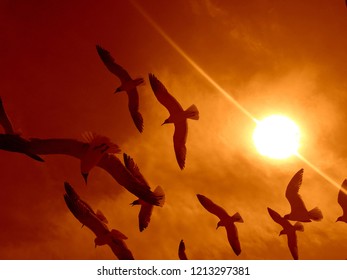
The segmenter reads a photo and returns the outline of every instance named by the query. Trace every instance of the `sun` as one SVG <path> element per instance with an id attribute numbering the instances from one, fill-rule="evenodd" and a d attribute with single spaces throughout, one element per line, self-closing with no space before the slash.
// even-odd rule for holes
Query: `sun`
<path id="1" fill-rule="evenodd" d="M 285 159 L 293 155 L 297 154 L 300 144 L 300 131 L 298 126 L 290 119 L 284 116 L 278 115 L 272 115 L 258 122 L 253 134 L 253 140 L 255 145 L 257 149 L 260 154 L 274 159 Z"/>

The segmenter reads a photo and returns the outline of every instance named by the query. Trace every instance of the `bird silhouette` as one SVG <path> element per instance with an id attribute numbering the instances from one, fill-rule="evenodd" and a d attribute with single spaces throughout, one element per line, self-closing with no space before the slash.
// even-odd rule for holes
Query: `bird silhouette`
<path id="1" fill-rule="evenodd" d="M 188 126 L 187 121 L 188 118 L 196 120 L 200 119 L 199 118 L 199 111 L 195 105 L 192 105 L 187 109 L 185 111 L 175 98 L 169 93 L 165 87 L 154 75 L 150 73 L 149 78 L 152 89 L 156 97 L 161 104 L 168 110 L 170 115 L 168 119 L 166 119 L 162 125 L 169 123 L 173 123 L 175 127 L 175 131 L 173 136 L 174 148 L 177 161 L 180 169 L 184 169 L 185 165 L 186 153 L 186 142 L 188 130 Z"/>
<path id="2" fill-rule="evenodd" d="M 217 225 L 217 230 L 219 226 L 223 226 L 226 228 L 228 240 L 233 250 L 237 256 L 241 253 L 241 246 L 239 241 L 238 232 L 236 227 L 234 223 L 236 222 L 243 223 L 243 219 L 238 212 L 231 216 L 221 207 L 217 205 L 212 201 L 208 198 L 201 194 L 197 194 L 197 198 L 205 209 L 211 213 L 217 216 L 220 220 Z"/>
<path id="3" fill-rule="evenodd" d="M 105 153 L 96 165 L 103 169 L 111 175 L 117 182 L 120 185 L 139 198 L 153 205 L 162 205 L 162 200 L 166 197 L 162 194 L 157 194 L 151 191 L 149 186 L 139 182 L 122 163 L 115 154 Z M 89 144 L 75 139 L 55 138 L 49 139 L 30 138 L 30 142 L 24 143 L 25 147 L 20 146 L 20 149 L 26 149 L 26 151 L 33 154 L 46 155 L 66 155 L 81 159 L 88 150 Z M 0 134 L 0 149 L 10 151 L 12 147 L 8 145 L 8 135 L 4 134 Z"/>
<path id="4" fill-rule="evenodd" d="M 26 155 L 38 161 L 43 162 L 45 161 L 42 158 L 35 154 L 29 151 L 29 146 L 30 140 L 28 140 L 22 137 L 17 133 L 15 132 L 8 116 L 5 111 L 1 97 L 0 98 L 0 124 L 3 128 L 5 133 L 1 135 L 2 141 L 0 144 L 0 148 L 6 150 L 13 152 L 21 153 Z"/>
<path id="5" fill-rule="evenodd" d="M 343 211 L 343 215 L 337 218 L 336 222 L 339 221 L 346 222 L 347 224 L 347 180 L 345 179 L 342 184 L 340 190 L 338 194 L 338 202 L 341 207 Z"/>
<path id="6" fill-rule="evenodd" d="M 279 235 L 287 234 L 287 240 L 289 249 L 292 255 L 293 259 L 298 260 L 298 251 L 297 240 L 296 231 L 305 231 L 303 226 L 300 222 L 296 222 L 293 226 L 286 218 L 283 218 L 275 211 L 270 208 L 267 208 L 269 213 L 271 217 L 276 223 L 280 224 L 283 228 Z"/>
<path id="7" fill-rule="evenodd" d="M 125 69 L 116 63 L 114 59 L 108 51 L 97 45 L 96 48 L 99 55 L 101 59 L 109 71 L 115 75 L 120 79 L 121 85 L 114 91 L 117 93 L 122 91 L 126 91 L 128 96 L 128 107 L 133 120 L 135 125 L 140 132 L 144 131 L 143 130 L 143 120 L 142 116 L 139 111 L 139 97 L 137 87 L 145 82 L 143 78 L 137 78 L 133 80 Z"/>
<path id="8" fill-rule="evenodd" d="M 71 212 L 80 222 L 91 230 L 96 236 L 94 242 L 96 246 L 108 245 L 111 249 L 117 258 L 121 260 L 133 260 L 134 258 L 131 252 L 124 241 L 128 238 L 124 234 L 117 230 L 113 229 L 110 231 L 106 225 L 104 216 L 99 212 L 98 214 L 94 212 L 92 208 L 88 204 L 82 200 L 69 183 L 65 182 L 64 184 L 66 193 L 64 195 L 65 202 Z"/>
<path id="9" fill-rule="evenodd" d="M 185 252 L 185 244 L 183 240 L 181 240 L 179 244 L 178 253 L 179 259 L 182 260 L 188 260 L 188 259 Z"/>
<path id="10" fill-rule="evenodd" d="M 291 212 L 283 217 L 289 220 L 305 222 L 311 222 L 311 220 L 320 221 L 323 217 L 321 210 L 317 207 L 313 208 L 312 210 L 308 211 L 299 193 L 298 194 L 302 181 L 304 169 L 300 169 L 293 177 L 289 183 L 287 187 L 285 195 L 289 202 L 291 207 Z"/>
<path id="11" fill-rule="evenodd" d="M 120 148 L 115 144 L 111 142 L 109 138 L 90 132 L 86 132 L 83 136 L 88 144 L 88 148 L 82 157 L 80 165 L 81 173 L 87 185 L 87 179 L 90 171 L 93 167 L 97 165 L 97 164 L 103 156 L 108 153 L 120 153 Z"/>
<path id="12" fill-rule="evenodd" d="M 132 206 L 137 205 L 141 205 L 140 211 L 138 216 L 139 224 L 139 229 L 141 233 L 145 228 L 147 228 L 148 227 L 151 217 L 153 209 L 153 204 L 148 203 L 145 201 L 141 199 L 137 199 L 131 203 Z M 132 174 L 137 180 L 145 186 L 149 186 L 146 180 L 145 180 L 138 167 L 132 158 L 128 155 L 124 153 L 123 154 L 124 163 L 126 167 Z M 159 186 L 154 190 L 154 194 L 158 195 L 162 195 L 163 199 L 159 202 L 162 203 L 158 206 L 163 206 L 165 201 L 165 197 L 164 192 L 160 186 Z"/>

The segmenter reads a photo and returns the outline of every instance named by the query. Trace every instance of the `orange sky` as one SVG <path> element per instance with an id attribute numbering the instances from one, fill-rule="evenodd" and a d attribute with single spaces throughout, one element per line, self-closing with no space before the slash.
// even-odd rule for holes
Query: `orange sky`
<path id="1" fill-rule="evenodd" d="M 171 47 L 128 1 L 100 1 L 92 3 L 81 1 L 17 1 L 0 1 L 1 34 L 0 55 L 0 92 L 5 108 L 15 127 L 25 137 L 81 139 L 82 132 L 92 131 L 109 137 L 134 159 L 153 190 L 159 184 L 166 192 L 166 203 L 163 208 L 155 207 L 150 225 L 144 232 L 139 233 L 137 221 L 138 208 L 128 205 L 136 198 L 119 185 L 101 168 L 91 170 L 86 187 L 80 172 L 80 162 L 72 157 L 55 155 L 43 156 L 45 163 L 36 162 L 24 155 L 0 151 L 1 176 L 0 219 L 0 259 L 115 259 L 108 246 L 94 248 L 94 235 L 74 218 L 65 205 L 63 181 L 68 181 L 93 208 L 102 210 L 109 221 L 109 227 L 118 229 L 128 237 L 127 244 L 136 259 L 177 259 L 178 242 L 184 238 L 188 259 L 292 259 L 284 236 L 277 236 L 282 228 L 273 222 L 266 209 L 270 207 L 283 215 L 289 213 L 290 207 L 284 195 L 286 187 L 292 176 L 301 168 L 305 168 L 303 185 L 300 191 L 308 209 L 319 206 L 325 216 L 321 222 L 305 223 L 305 232 L 298 232 L 299 258 L 304 259 L 347 259 L 347 224 L 334 221 L 343 213 L 337 202 L 337 189 L 296 157 L 281 161 L 264 158 L 257 153 L 252 142 L 253 122 L 229 102 Z M 140 5 L 178 45 L 224 89 L 258 119 L 274 113 L 285 114 L 297 122 L 303 134 L 301 154 L 340 184 L 347 176 L 347 147 L 346 143 L 347 93 L 346 71 L 347 59 L 347 10 L 343 0 L 278 1 L 270 0 L 236 1 L 190 0 L 171 1 L 144 0 Z M 173 126 L 159 126 L 168 116 L 166 109 L 156 100 L 148 81 L 148 72 L 154 73 L 186 109 L 194 103 L 200 111 L 200 121 L 189 121 L 186 167 L 184 171 L 180 170 L 175 159 L 172 141 Z M 104 66 L 95 49 L 96 44 L 103 46 L 134 77 L 144 77 L 147 83 L 139 88 L 141 113 L 144 119 L 144 132 L 139 134 L 128 112 L 126 93 L 112 94 L 120 82 Z M 244 220 L 244 224 L 237 224 L 242 251 L 237 258 L 228 244 L 224 228 L 215 230 L 218 219 L 204 209 L 196 198 L 196 193 L 201 193 L 226 209 L 231 215 L 238 211 Z"/>

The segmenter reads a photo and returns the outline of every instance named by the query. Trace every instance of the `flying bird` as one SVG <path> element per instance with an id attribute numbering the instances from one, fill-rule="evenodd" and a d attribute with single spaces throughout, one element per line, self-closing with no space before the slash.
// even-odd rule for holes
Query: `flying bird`
<path id="1" fill-rule="evenodd" d="M 343 211 L 343 215 L 337 218 L 336 222 L 339 221 L 346 222 L 347 224 L 347 179 L 345 179 L 342 184 L 338 196 L 338 202 L 340 205 Z"/>
<path id="2" fill-rule="evenodd" d="M 179 244 L 178 253 L 179 259 L 182 260 L 188 260 L 188 259 L 185 252 L 185 244 L 183 240 L 181 240 Z"/>
<path id="3" fill-rule="evenodd" d="M 313 208 L 312 210 L 308 211 L 299 193 L 298 194 L 302 181 L 304 169 L 300 169 L 293 177 L 289 183 L 287 187 L 285 195 L 289 202 L 291 207 L 291 212 L 283 217 L 289 220 L 305 222 L 311 222 L 311 220 L 320 221 L 323 217 L 321 210 L 317 207 Z"/>
<path id="4" fill-rule="evenodd" d="M 184 110 L 178 101 L 169 93 L 165 87 L 154 75 L 150 73 L 149 78 L 152 89 L 155 95 L 158 100 L 169 112 L 170 116 L 165 120 L 163 124 L 173 123 L 175 127 L 175 131 L 173 136 L 174 148 L 176 157 L 179 167 L 183 170 L 185 166 L 186 152 L 186 142 L 188 130 L 187 118 L 197 120 L 199 119 L 199 111 L 195 105 L 191 105 L 188 109 Z"/>
<path id="5" fill-rule="evenodd" d="M 43 162 L 45 161 L 40 157 L 34 153 L 30 152 L 28 147 L 29 147 L 30 140 L 28 140 L 22 137 L 17 133 L 15 132 L 7 114 L 4 108 L 1 97 L 0 98 L 0 125 L 3 127 L 5 134 L 2 134 L 2 140 L 3 140 L 0 146 L 2 145 L 4 149 L 10 151 L 24 154 L 38 161 Z"/>
<path id="6" fill-rule="evenodd" d="M 135 125 L 140 132 L 144 131 L 143 130 L 143 120 L 142 116 L 139 111 L 139 97 L 137 87 L 138 86 L 144 83 L 144 79 L 140 78 L 132 79 L 126 70 L 122 67 L 116 63 L 114 59 L 108 51 L 97 45 L 96 48 L 99 55 L 101 59 L 109 71 L 115 75 L 120 79 L 121 85 L 114 91 L 117 93 L 122 91 L 126 91 L 128 98 L 128 107 L 133 120 Z"/>
<path id="7" fill-rule="evenodd" d="M 111 142 L 109 138 L 90 132 L 88 132 L 83 135 L 88 144 L 88 148 L 82 157 L 80 165 L 81 173 L 87 185 L 87 179 L 90 171 L 93 167 L 97 165 L 97 164 L 105 154 L 110 153 L 120 153 L 120 148 L 115 144 Z"/>
<path id="8" fill-rule="evenodd" d="M 286 218 L 283 218 L 275 211 L 270 208 L 267 208 L 269 213 L 271 217 L 276 223 L 280 224 L 283 228 L 279 235 L 287 234 L 287 238 L 288 246 L 294 260 L 298 260 L 298 251 L 297 240 L 296 231 L 305 231 L 303 226 L 300 222 L 296 222 L 293 226 Z"/>
<path id="9" fill-rule="evenodd" d="M 113 229 L 110 231 L 106 225 L 104 216 L 99 212 L 97 215 L 93 210 L 87 203 L 82 200 L 69 183 L 65 182 L 64 184 L 66 193 L 64 195 L 65 202 L 69 209 L 72 213 L 82 224 L 90 229 L 96 236 L 94 242 L 96 246 L 108 245 L 119 260 L 133 260 L 134 258 L 131 252 L 124 241 L 128 238 L 124 234 L 117 230 Z"/>
<path id="10" fill-rule="evenodd" d="M 233 250 L 237 256 L 241 253 L 241 248 L 239 240 L 238 233 L 237 229 L 234 223 L 236 222 L 243 223 L 243 219 L 238 212 L 231 216 L 221 207 L 217 205 L 208 198 L 200 194 L 197 194 L 197 198 L 205 209 L 211 213 L 217 216 L 220 220 L 217 224 L 217 228 L 223 226 L 226 228 L 228 240 Z"/>
<path id="11" fill-rule="evenodd" d="M 131 203 L 132 206 L 137 205 L 141 205 L 140 211 L 138 216 L 139 224 L 139 229 L 141 233 L 145 228 L 147 228 L 148 227 L 151 217 L 153 209 L 153 204 L 151 204 L 141 199 L 137 199 Z M 132 174 L 137 180 L 145 186 L 149 186 L 147 182 L 144 178 L 139 169 L 137 165 L 132 158 L 128 155 L 124 153 L 123 154 L 124 163 L 126 167 Z M 164 192 L 160 186 L 159 186 L 154 190 L 154 194 L 160 196 L 160 194 L 163 198 L 160 202 L 160 206 L 162 207 L 165 201 L 165 197 Z"/>

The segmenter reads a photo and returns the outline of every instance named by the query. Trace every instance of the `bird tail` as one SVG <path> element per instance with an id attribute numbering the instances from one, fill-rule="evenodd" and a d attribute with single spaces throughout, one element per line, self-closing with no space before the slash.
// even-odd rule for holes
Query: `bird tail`
<path id="1" fill-rule="evenodd" d="M 244 222 L 241 216 L 237 211 L 232 217 L 233 221 L 233 222 L 237 222 L 242 223 Z"/>
<path id="2" fill-rule="evenodd" d="M 302 231 L 303 232 L 304 231 L 304 227 L 302 223 L 298 222 L 297 221 L 294 225 L 295 230 L 298 231 Z"/>
<path id="3" fill-rule="evenodd" d="M 313 208 L 313 209 L 309 211 L 309 215 L 310 219 L 315 220 L 313 221 L 318 221 L 322 220 L 323 216 L 322 212 L 321 211 L 318 207 L 317 207 Z"/>
<path id="4" fill-rule="evenodd" d="M 159 186 L 157 186 L 154 191 L 153 193 L 156 199 L 157 203 L 156 205 L 161 206 L 159 207 L 163 207 L 163 206 L 165 202 L 165 194 L 163 189 Z"/>
<path id="5" fill-rule="evenodd" d="M 198 120 L 199 118 L 199 112 L 196 106 L 194 104 L 189 107 L 189 108 L 185 110 L 185 113 L 186 117 L 191 119 Z"/>

